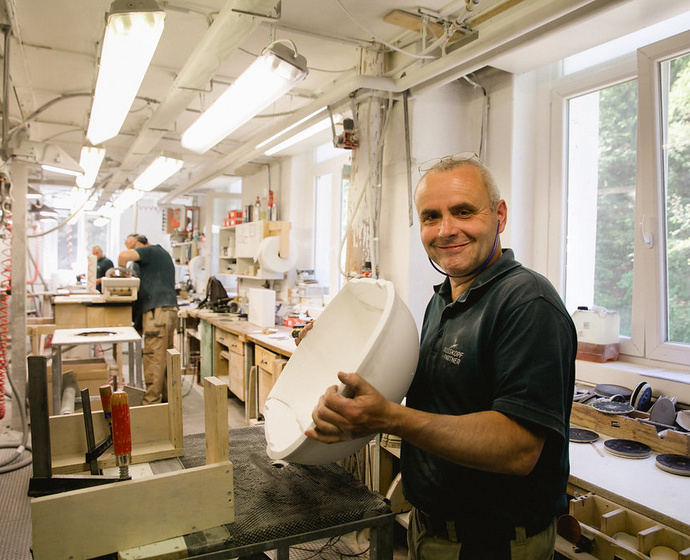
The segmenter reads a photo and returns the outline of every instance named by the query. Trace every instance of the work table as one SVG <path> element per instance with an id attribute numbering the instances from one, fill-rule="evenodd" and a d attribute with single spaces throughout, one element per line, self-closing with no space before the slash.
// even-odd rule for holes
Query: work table
<path id="1" fill-rule="evenodd" d="M 235 314 L 214 313 L 210 310 L 182 307 L 179 314 L 182 321 L 185 341 L 191 336 L 198 340 L 201 363 L 199 370 L 200 378 L 214 376 L 227 381 L 229 389 L 236 397 L 245 403 L 245 416 L 248 421 L 259 418 L 263 410 L 263 404 L 270 390 L 296 347 L 289 327 L 277 326 L 266 329 L 241 319 Z M 198 323 L 198 331 L 189 326 Z"/>

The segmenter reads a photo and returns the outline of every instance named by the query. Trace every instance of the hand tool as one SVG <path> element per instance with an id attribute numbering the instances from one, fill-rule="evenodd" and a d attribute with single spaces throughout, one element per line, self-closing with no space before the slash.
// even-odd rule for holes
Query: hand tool
<path id="1" fill-rule="evenodd" d="M 129 478 L 129 466 L 131 463 L 131 431 L 128 394 L 123 391 L 117 391 L 112 394 L 111 401 L 113 444 L 113 450 L 115 457 L 116 466 L 120 468 L 120 478 L 123 479 Z"/>

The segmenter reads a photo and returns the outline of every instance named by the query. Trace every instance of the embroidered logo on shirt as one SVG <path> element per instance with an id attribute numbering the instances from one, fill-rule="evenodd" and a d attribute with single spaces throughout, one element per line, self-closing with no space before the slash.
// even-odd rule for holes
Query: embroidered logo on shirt
<path id="1" fill-rule="evenodd" d="M 443 359 L 449 361 L 455 365 L 459 365 L 464 354 L 464 352 L 454 349 L 455 345 L 443 348 Z"/>

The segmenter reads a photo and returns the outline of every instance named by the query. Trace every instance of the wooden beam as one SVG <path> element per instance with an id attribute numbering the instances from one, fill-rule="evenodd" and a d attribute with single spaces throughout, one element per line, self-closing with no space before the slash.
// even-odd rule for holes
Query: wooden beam
<path id="1" fill-rule="evenodd" d="M 206 460 L 207 464 L 229 460 L 229 448 L 228 435 L 229 431 L 228 410 L 228 384 L 216 377 L 212 376 L 204 378 L 204 399 Z"/>
<path id="2" fill-rule="evenodd" d="M 55 560 L 59 559 L 84 560 L 193 532 L 234 522 L 233 468 L 231 463 L 225 462 L 136 480 L 132 480 L 31 499 L 33 559 L 38 560 Z"/>

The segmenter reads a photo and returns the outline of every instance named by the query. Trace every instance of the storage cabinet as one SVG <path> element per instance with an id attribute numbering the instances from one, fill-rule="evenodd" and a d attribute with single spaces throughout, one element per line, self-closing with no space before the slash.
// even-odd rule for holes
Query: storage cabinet
<path id="1" fill-rule="evenodd" d="M 255 363 L 257 367 L 258 383 L 258 408 L 259 414 L 263 414 L 263 408 L 266 400 L 273 386 L 287 364 L 287 360 L 283 358 L 279 355 L 261 346 L 255 345 Z"/>
<path id="2" fill-rule="evenodd" d="M 219 376 L 221 371 L 227 371 L 229 390 L 240 400 L 244 402 L 246 398 L 245 391 L 246 382 L 245 375 L 245 365 L 244 361 L 245 345 L 238 335 L 215 328 L 215 338 L 218 349 L 219 357 L 218 364 L 216 368 Z"/>
<path id="3" fill-rule="evenodd" d="M 186 265 L 195 257 L 201 255 L 201 246 L 199 241 L 188 241 L 186 242 L 172 243 L 172 258 L 175 264 L 180 265 Z"/>
<path id="4" fill-rule="evenodd" d="M 290 224 L 286 222 L 264 221 L 256 221 L 221 228 L 219 234 L 219 253 L 218 270 L 220 274 L 234 275 L 243 278 L 272 279 L 281 279 L 285 276 L 281 273 L 275 273 L 261 270 L 258 263 L 254 260 L 261 242 L 265 238 L 272 235 L 281 235 L 281 255 L 284 247 L 288 250 L 289 246 L 289 237 Z"/>

